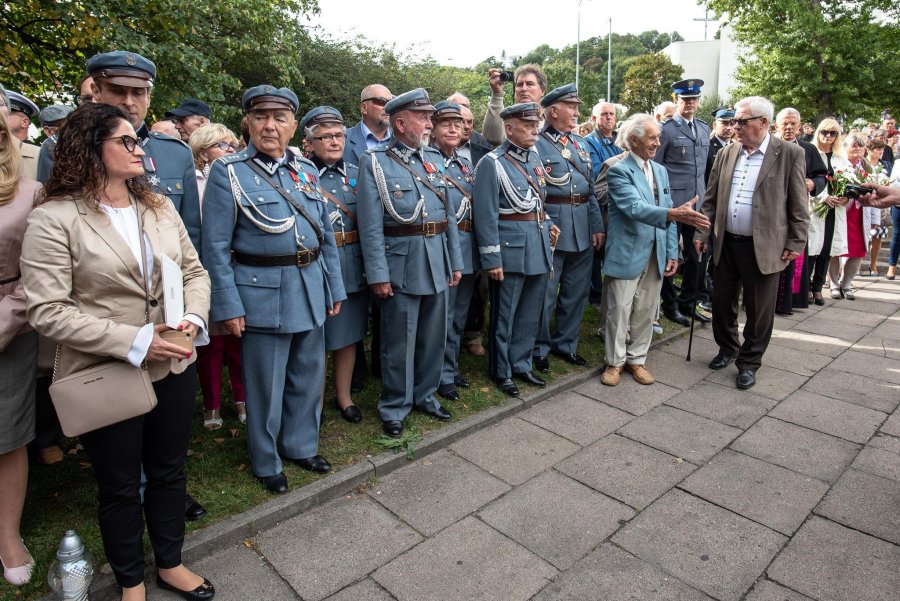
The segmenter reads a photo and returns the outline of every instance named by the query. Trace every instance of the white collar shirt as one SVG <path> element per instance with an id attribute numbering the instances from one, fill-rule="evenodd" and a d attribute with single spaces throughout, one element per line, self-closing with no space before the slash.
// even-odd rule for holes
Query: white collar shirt
<path id="1" fill-rule="evenodd" d="M 753 236 L 752 208 L 753 195 L 764 158 L 771 136 L 767 134 L 760 146 L 753 153 L 748 153 L 746 149 L 742 147 L 739 152 L 732 177 L 726 220 L 726 231 L 732 234 L 742 236 Z"/>

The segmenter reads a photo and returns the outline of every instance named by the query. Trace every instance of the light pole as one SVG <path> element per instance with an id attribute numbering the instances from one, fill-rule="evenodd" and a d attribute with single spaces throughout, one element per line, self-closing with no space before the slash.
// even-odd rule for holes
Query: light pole
<path id="1" fill-rule="evenodd" d="M 576 60 L 575 81 L 576 89 L 580 88 L 579 87 L 580 59 L 580 23 L 581 7 L 583 0 L 577 0 L 577 26 L 576 49 Z"/>
<path id="2" fill-rule="evenodd" d="M 608 57 L 607 64 L 608 68 L 607 87 L 607 96 L 606 101 L 612 103 L 611 94 L 611 75 L 612 53 L 611 34 L 612 36 L 612 19 L 609 17 L 608 49 Z"/>

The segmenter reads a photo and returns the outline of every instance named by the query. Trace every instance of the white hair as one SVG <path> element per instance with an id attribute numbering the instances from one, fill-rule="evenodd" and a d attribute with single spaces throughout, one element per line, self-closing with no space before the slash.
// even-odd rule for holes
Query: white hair
<path id="1" fill-rule="evenodd" d="M 780 122 L 784 118 L 791 116 L 795 117 L 798 121 L 802 121 L 800 112 L 796 109 L 792 107 L 787 107 L 779 111 L 776 117 L 776 122 Z"/>
<path id="2" fill-rule="evenodd" d="M 613 111 L 615 114 L 615 105 L 612 103 L 604 100 L 597 103 L 592 109 L 592 117 L 599 118 L 601 111 L 602 107 L 608 104 L 613 107 Z"/>
<path id="3" fill-rule="evenodd" d="M 654 109 L 654 116 L 658 117 L 663 115 L 667 110 L 676 110 L 676 103 L 669 101 L 665 101 L 660 104 Z"/>
<path id="4" fill-rule="evenodd" d="M 308 127 L 305 127 L 303 131 L 305 139 L 310 141 L 313 140 L 318 129 L 322 126 L 327 125 L 329 126 L 340 125 L 342 133 L 346 134 L 347 128 L 343 124 L 336 122 L 327 122 L 323 123 L 318 123 Z"/>
<path id="5" fill-rule="evenodd" d="M 765 116 L 769 122 L 772 122 L 774 114 L 774 106 L 772 102 L 765 98 L 760 96 L 751 96 L 739 100 L 735 105 L 736 112 L 743 108 L 747 108 L 753 117 Z"/>
<path id="6" fill-rule="evenodd" d="M 647 123 L 657 125 L 655 118 L 647 113 L 636 113 L 620 125 L 615 143 L 615 145 L 624 150 L 629 151 L 632 149 L 631 140 L 644 138 L 647 134 Z"/>

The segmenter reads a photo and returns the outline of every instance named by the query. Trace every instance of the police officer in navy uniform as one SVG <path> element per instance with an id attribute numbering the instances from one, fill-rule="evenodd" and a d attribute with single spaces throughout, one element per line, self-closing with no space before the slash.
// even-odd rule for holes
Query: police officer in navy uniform
<path id="1" fill-rule="evenodd" d="M 463 266 L 455 213 L 447 208 L 447 184 L 442 178 L 443 162 L 440 153 L 426 146 L 432 127 L 430 117 L 434 110 L 424 89 L 419 88 L 394 97 L 385 107 L 393 134 L 391 143 L 367 150 L 361 157 L 357 214 L 366 275 L 370 288 L 381 304 L 381 341 L 382 391 L 378 407 L 385 434 L 391 437 L 402 437 L 404 419 L 413 408 L 443 422 L 452 418 L 435 397 L 440 381 L 447 322 L 447 288 L 458 284 Z"/>
<path id="2" fill-rule="evenodd" d="M 594 190 L 589 145 L 583 138 L 573 133 L 578 121 L 580 99 L 573 83 L 552 90 L 541 99 L 544 110 L 545 124 L 535 144 L 535 148 L 542 160 L 546 190 L 545 208 L 548 215 L 560 230 L 553 257 L 553 268 L 544 303 L 539 332 L 534 350 L 533 365 L 539 371 L 549 371 L 548 352 L 578 366 L 586 366 L 587 362 L 577 351 L 582 316 L 588 299 L 594 250 L 602 247 L 605 237 L 605 230 Z M 550 322 L 555 313 L 557 330 L 551 331 Z"/>
<path id="3" fill-rule="evenodd" d="M 243 152 L 225 156 L 213 163 L 204 195 L 203 245 L 204 263 L 213 282 L 210 319 L 221 322 L 229 333 L 242 338 L 242 355 L 246 392 L 248 443 L 253 473 L 271 493 L 286 493 L 288 484 L 282 470 L 282 457 L 316 474 L 329 472 L 331 465 L 318 454 L 318 434 L 321 416 L 320 399 L 325 380 L 325 317 L 338 315 L 345 293 L 328 203 L 318 189 L 318 169 L 309 161 L 293 153 L 288 146 L 298 125 L 295 116 L 299 103 L 294 91 L 262 84 L 244 92 L 242 104 L 248 120 L 251 141 Z"/>
<path id="4" fill-rule="evenodd" d="M 519 391 L 513 376 L 536 386 L 545 386 L 544 380 L 532 372 L 532 355 L 553 262 L 551 243 L 559 231 L 547 215 L 544 204 L 546 194 L 544 169 L 534 145 L 539 133 L 541 110 L 536 102 L 514 104 L 501 112 L 506 140 L 479 162 L 476 172 L 473 201 L 475 235 L 482 269 L 488 273 L 490 294 L 489 373 L 501 390 L 511 396 L 518 396 Z"/>
<path id="5" fill-rule="evenodd" d="M 125 51 L 115 51 L 95 55 L 87 61 L 87 70 L 93 79 L 92 90 L 94 101 L 116 106 L 126 112 L 136 132 L 145 155 L 143 161 L 146 174 L 154 191 L 169 197 L 179 213 L 195 248 L 200 252 L 200 203 L 192 154 L 188 146 L 179 140 L 157 132 L 151 132 L 144 121 L 149 107 L 151 92 L 157 73 L 155 64 L 139 54 Z"/>
<path id="6" fill-rule="evenodd" d="M 344 160 L 344 145 L 346 138 L 346 129 L 341 113 L 332 106 L 319 106 L 309 111 L 299 122 L 311 159 L 318 171 L 319 189 L 326 201 L 328 214 L 334 233 L 347 299 L 342 303 L 340 313 L 325 321 L 325 349 L 332 353 L 335 376 L 335 402 L 343 418 L 350 423 L 360 423 L 363 415 L 351 399 L 351 383 L 356 357 L 356 344 L 364 338 L 368 322 L 369 293 L 365 278 L 356 216 L 358 167 Z"/>
<path id="7" fill-rule="evenodd" d="M 704 176 L 704 181 L 707 181 L 711 172 L 715 156 L 719 151 L 732 143 L 734 137 L 733 122 L 735 111 L 733 107 L 720 107 L 713 113 L 714 119 L 713 131 L 710 138 L 710 145 L 707 157 L 707 163 Z"/>
<path id="8" fill-rule="evenodd" d="M 687 79 L 671 84 L 677 101 L 675 114 L 661 124 L 660 146 L 654 160 L 666 167 L 669 176 L 673 206 L 678 207 L 694 198 L 698 199 L 694 208 L 698 211 L 705 192 L 705 171 L 710 142 L 710 127 L 695 115 L 704 81 L 697 79 Z M 697 270 L 702 268 L 693 245 L 694 227 L 679 223 L 679 233 L 682 242 L 684 259 L 680 294 L 676 294 L 672 277 L 663 278 L 661 310 L 668 319 L 681 325 L 689 325 L 691 312 L 703 323 L 711 322 L 711 318 L 705 310 L 698 310 L 697 303 L 708 309 L 709 298 L 703 278 L 697 290 Z"/>
<path id="9" fill-rule="evenodd" d="M 446 101 L 435 104 L 435 109 L 431 118 L 433 126 L 431 137 L 432 147 L 441 154 L 444 180 L 448 183 L 446 190 L 449 208 L 455 213 L 463 265 L 461 279 L 458 285 L 448 290 L 447 336 L 438 395 L 449 400 L 459 400 L 457 387 L 468 388 L 470 384 L 467 378 L 459 372 L 458 362 L 461 340 L 465 327 L 471 299 L 475 285 L 475 273 L 478 267 L 472 231 L 472 190 L 474 179 L 474 169 L 471 162 L 456 152 L 462 141 L 464 119 L 460 105 Z"/>

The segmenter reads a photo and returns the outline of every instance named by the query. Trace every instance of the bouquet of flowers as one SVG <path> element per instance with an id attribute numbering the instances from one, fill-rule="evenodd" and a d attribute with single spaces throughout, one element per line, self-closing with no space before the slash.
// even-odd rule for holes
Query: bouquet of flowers
<path id="1" fill-rule="evenodd" d="M 887 179 L 880 164 L 875 167 L 870 174 L 862 164 L 857 167 L 850 166 L 846 169 L 836 170 L 833 176 L 827 176 L 827 196 L 844 197 L 847 184 L 859 185 L 865 182 L 869 182 L 884 185 Z M 829 213 L 834 207 L 830 205 L 823 199 L 814 203 L 810 212 L 824 221 Z"/>

